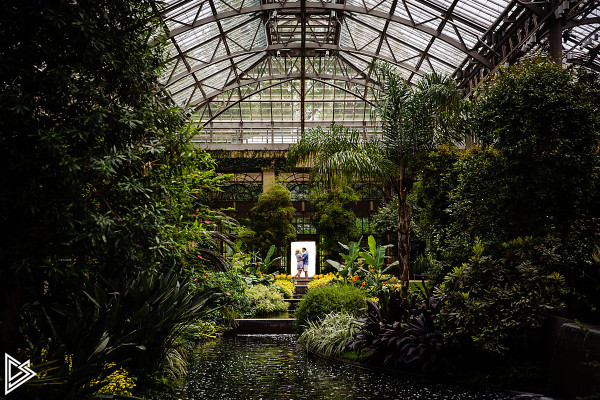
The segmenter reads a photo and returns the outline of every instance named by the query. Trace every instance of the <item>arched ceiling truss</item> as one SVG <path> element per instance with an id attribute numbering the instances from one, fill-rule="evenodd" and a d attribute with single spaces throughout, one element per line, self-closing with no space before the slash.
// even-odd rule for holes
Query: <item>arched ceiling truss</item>
<path id="1" fill-rule="evenodd" d="M 391 63 L 411 84 L 433 71 L 454 76 L 464 94 L 469 96 L 486 77 L 498 67 L 532 54 L 548 55 L 600 69 L 598 31 L 600 25 L 599 0 L 560 1 L 484 0 L 170 0 L 158 13 L 165 26 L 165 36 L 171 44 L 168 66 L 160 82 L 168 94 L 169 101 L 193 108 L 196 122 L 204 127 L 206 135 L 197 140 L 249 143 L 293 142 L 309 127 L 337 122 L 371 133 L 377 130 L 372 120 L 379 91 L 372 75 L 373 62 L 380 61 Z"/>
<path id="2" fill-rule="evenodd" d="M 459 86 L 467 96 L 472 94 L 479 85 L 500 66 L 511 64 L 524 57 L 539 56 L 550 56 L 562 63 L 581 64 L 593 69 L 600 71 L 600 61 L 598 57 L 600 22 L 600 0 L 551 0 L 549 1 L 510 1 L 498 18 L 486 31 L 478 41 L 478 52 L 490 62 L 491 68 L 468 56 L 460 64 L 454 74 Z"/>

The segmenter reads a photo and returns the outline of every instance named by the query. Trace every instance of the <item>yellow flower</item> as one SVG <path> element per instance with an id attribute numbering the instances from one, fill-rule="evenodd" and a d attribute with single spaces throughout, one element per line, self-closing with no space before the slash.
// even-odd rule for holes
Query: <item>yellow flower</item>
<path id="1" fill-rule="evenodd" d="M 95 393 L 98 394 L 127 395 L 132 396 L 132 389 L 136 386 L 134 379 L 128 376 L 128 372 L 123 368 L 119 368 L 101 381 L 97 379 L 92 380 L 89 384 L 93 385 L 98 383 L 102 384 L 101 388 Z M 105 363 L 103 366 L 104 369 L 108 369 L 114 367 L 115 363 Z"/>

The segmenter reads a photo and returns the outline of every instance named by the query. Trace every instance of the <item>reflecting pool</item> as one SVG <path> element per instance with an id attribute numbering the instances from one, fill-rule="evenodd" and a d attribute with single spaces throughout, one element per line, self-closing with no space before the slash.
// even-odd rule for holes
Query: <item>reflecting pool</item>
<path id="1" fill-rule="evenodd" d="M 329 400 L 376 399 L 428 400 L 433 399 L 490 399 L 497 400 L 533 398 L 510 393 L 490 391 L 479 391 L 467 388 L 423 382 L 409 377 L 392 376 L 307 355 L 297 346 L 295 335 L 240 335 L 220 338 L 203 344 L 197 351 L 180 398 L 184 400 L 206 400 L 210 399 L 231 400 L 261 399 L 268 400 L 325 399 Z"/>

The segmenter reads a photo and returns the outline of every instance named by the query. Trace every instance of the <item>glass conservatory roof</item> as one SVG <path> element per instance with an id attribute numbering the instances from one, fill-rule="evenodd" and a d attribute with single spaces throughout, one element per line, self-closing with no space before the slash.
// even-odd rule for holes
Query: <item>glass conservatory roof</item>
<path id="1" fill-rule="evenodd" d="M 169 63 L 159 83 L 166 93 L 165 100 L 194 109 L 194 118 L 204 129 L 196 141 L 255 144 L 295 142 L 305 129 L 340 122 L 369 134 L 377 130 L 374 110 L 378 89 L 372 75 L 373 61 L 389 62 L 412 84 L 431 71 L 453 75 L 466 96 L 497 67 L 531 54 L 547 55 L 552 52 L 551 38 L 558 25 L 562 47 L 557 54 L 566 61 L 580 63 L 600 70 L 598 33 L 600 26 L 600 0 L 558 1 L 446 0 L 169 0 L 159 11 L 169 43 Z"/>

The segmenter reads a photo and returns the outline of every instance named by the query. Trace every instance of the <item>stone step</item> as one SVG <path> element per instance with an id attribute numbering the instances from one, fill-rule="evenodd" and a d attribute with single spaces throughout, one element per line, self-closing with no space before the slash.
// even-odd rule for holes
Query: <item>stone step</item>
<path id="1" fill-rule="evenodd" d="M 301 298 L 294 298 L 290 299 L 285 299 L 283 300 L 289 303 L 288 311 L 292 312 L 296 310 L 297 304 L 300 302 Z"/>
<path id="2" fill-rule="evenodd" d="M 302 284 L 305 285 L 312 280 L 314 279 L 312 278 L 302 278 L 302 277 L 294 281 L 298 284 Z"/>
<path id="3" fill-rule="evenodd" d="M 234 334 L 290 334 L 295 333 L 293 327 L 295 319 L 293 318 L 255 318 L 253 319 L 236 319 L 235 322 L 236 326 L 233 331 Z"/>
<path id="4" fill-rule="evenodd" d="M 308 289 L 308 285 L 297 284 L 295 287 L 294 297 L 301 297 L 306 293 Z M 295 296 L 298 295 L 300 296 Z"/>

